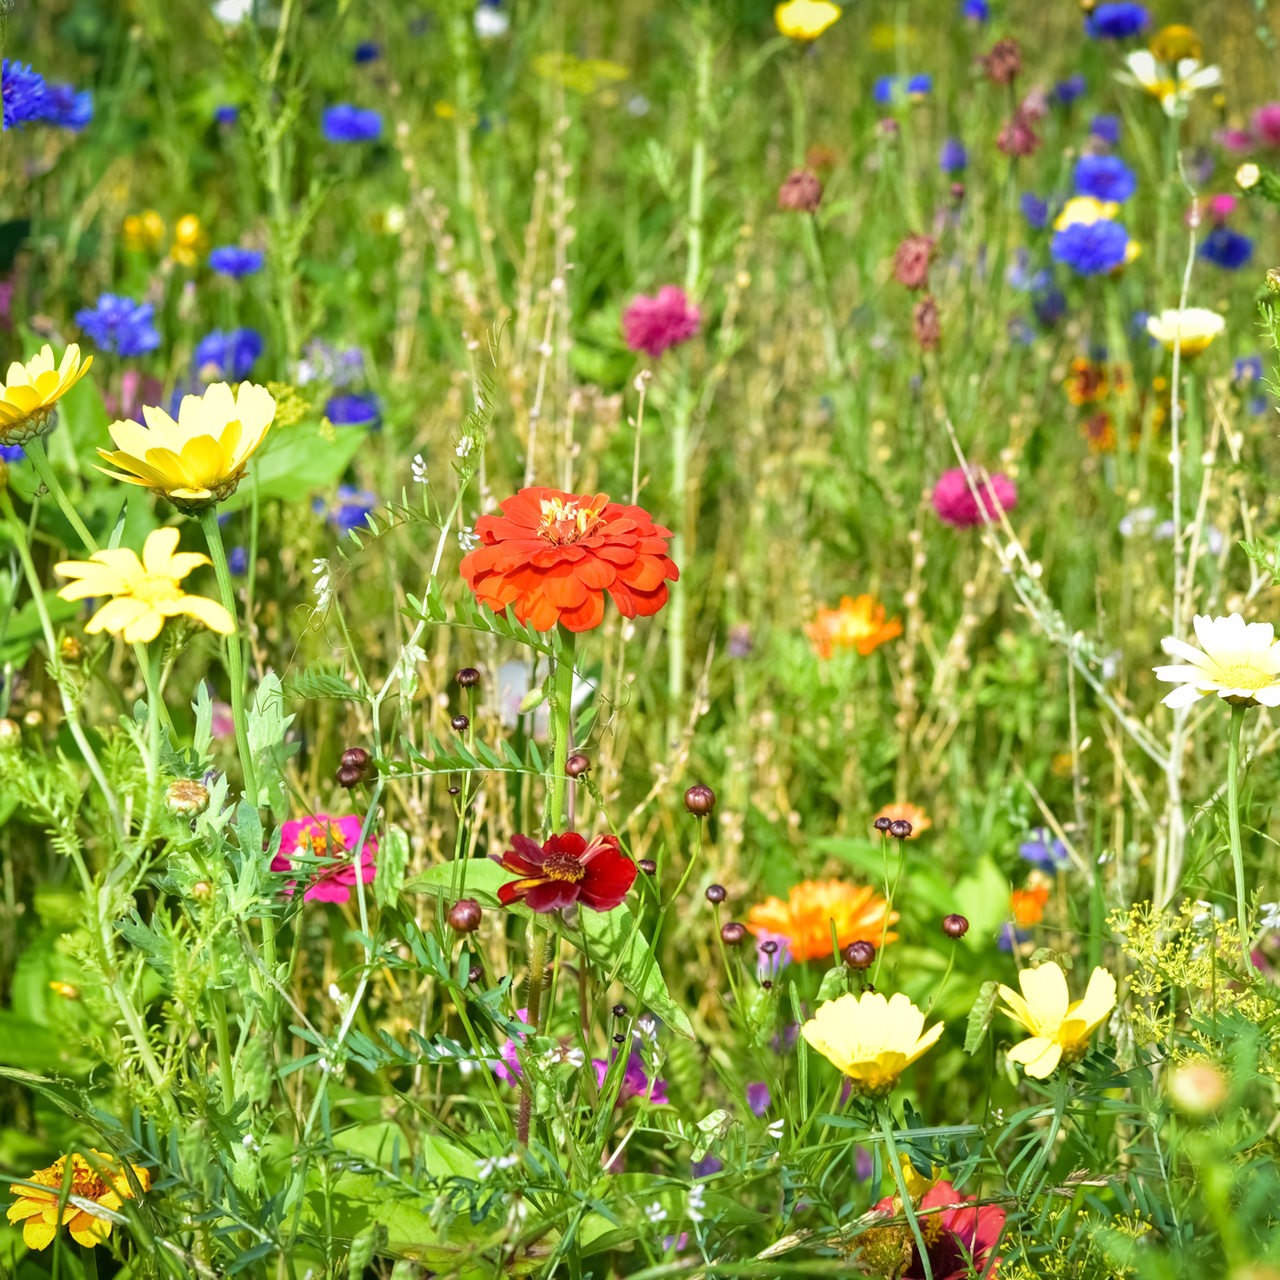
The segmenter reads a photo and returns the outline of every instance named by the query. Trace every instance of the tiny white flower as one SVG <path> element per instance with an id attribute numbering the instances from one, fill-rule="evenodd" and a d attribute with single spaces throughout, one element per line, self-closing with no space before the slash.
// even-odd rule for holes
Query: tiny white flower
<path id="1" fill-rule="evenodd" d="M 474 31 L 480 40 L 493 40 L 501 38 L 508 33 L 510 26 L 510 15 L 498 4 L 490 2 L 478 4 L 474 12 L 473 19 Z"/>
<path id="2" fill-rule="evenodd" d="M 414 456 L 411 465 L 411 471 L 413 480 L 417 483 L 427 485 L 430 483 L 426 461 L 420 453 Z"/>
<path id="3" fill-rule="evenodd" d="M 464 529 L 458 531 L 457 537 L 460 548 L 465 552 L 469 552 L 479 545 L 480 540 L 478 535 L 472 529 Z"/>
<path id="4" fill-rule="evenodd" d="M 1177 664 L 1155 667 L 1154 672 L 1158 679 L 1178 686 L 1163 698 L 1164 705 L 1177 709 L 1186 707 L 1204 697 L 1214 695 L 1234 703 L 1280 706 L 1280 647 L 1270 623 L 1246 623 L 1239 613 L 1224 617 L 1194 616 L 1193 623 L 1202 651 L 1174 637 L 1166 637 L 1161 644 L 1166 654 L 1182 660 Z"/>
<path id="5" fill-rule="evenodd" d="M 652 1014 L 646 1013 L 640 1016 L 637 1021 L 637 1029 L 641 1035 L 651 1040 L 657 1037 L 658 1026 L 656 1018 Z"/>
<path id="6" fill-rule="evenodd" d="M 464 436 L 459 441 L 455 449 L 455 454 L 460 458 L 465 458 L 471 453 L 474 446 L 474 441 L 472 437 L 468 436 Z"/>
<path id="7" fill-rule="evenodd" d="M 698 1223 L 704 1220 L 705 1196 L 706 1191 L 705 1186 L 699 1183 L 692 1187 L 688 1194 L 686 1202 L 686 1215 L 691 1222 Z"/>
<path id="8" fill-rule="evenodd" d="M 1280 902 L 1260 903 L 1259 927 L 1270 931 L 1280 929 Z"/>
<path id="9" fill-rule="evenodd" d="M 784 1121 L 780 1118 L 767 1126 L 766 1132 L 773 1141 L 780 1141 L 783 1135 L 784 1129 Z"/>
<path id="10" fill-rule="evenodd" d="M 666 1220 L 667 1216 L 667 1212 L 659 1202 L 655 1201 L 645 1208 L 644 1212 L 650 1223 L 656 1225 Z"/>

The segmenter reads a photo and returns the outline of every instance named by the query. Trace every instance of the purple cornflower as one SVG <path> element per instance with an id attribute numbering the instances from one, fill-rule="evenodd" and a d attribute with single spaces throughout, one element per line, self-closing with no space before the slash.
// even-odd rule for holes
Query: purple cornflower
<path id="1" fill-rule="evenodd" d="M 950 136 L 943 142 L 939 156 L 939 167 L 942 172 L 950 174 L 964 171 L 967 165 L 968 158 L 966 149 L 959 139 Z"/>
<path id="2" fill-rule="evenodd" d="M 351 104 L 339 104 L 324 110 L 322 117 L 322 133 L 326 140 L 336 143 L 354 143 L 377 140 L 382 133 L 382 117 L 377 111 L 359 108 Z"/>
<path id="3" fill-rule="evenodd" d="M 211 269 L 217 273 L 237 279 L 260 271 L 263 267 L 265 256 L 262 251 L 232 245 L 215 247 L 210 253 L 208 262 Z"/>
<path id="4" fill-rule="evenodd" d="M 1090 123 L 1090 135 L 1109 146 L 1116 146 L 1120 137 L 1121 124 L 1118 116 L 1111 114 L 1101 113 L 1093 117 Z"/>
<path id="5" fill-rule="evenodd" d="M 105 351 L 117 353 L 125 357 L 139 356 L 155 350 L 160 344 L 160 336 L 154 324 L 154 306 L 150 303 L 139 303 L 129 298 L 108 293 L 100 296 L 95 306 L 77 311 L 75 315 L 76 322 L 96 345 Z"/>
<path id="6" fill-rule="evenodd" d="M 1211 229 L 1199 247 L 1198 256 L 1226 270 L 1238 270 L 1249 263 L 1253 254 L 1253 241 L 1248 237 L 1222 224 Z"/>
<path id="7" fill-rule="evenodd" d="M 255 363 L 265 349 L 262 334 L 250 328 L 239 328 L 227 332 L 213 330 L 197 345 L 194 355 L 194 363 L 197 373 L 208 381 L 228 380 L 236 383 L 248 377 Z"/>
<path id="8" fill-rule="evenodd" d="M 1048 224 L 1048 202 L 1032 193 L 1028 192 L 1022 195 L 1020 199 L 1020 208 L 1024 218 L 1032 229 L 1041 230 Z"/>
<path id="9" fill-rule="evenodd" d="M 73 132 L 80 132 L 92 121 L 94 113 L 93 96 L 90 90 L 78 90 L 71 84 L 46 85 L 45 107 L 40 119 L 46 122 Z"/>
<path id="10" fill-rule="evenodd" d="M 1055 102 L 1063 106 L 1068 105 L 1080 98 L 1086 92 L 1087 84 L 1084 76 L 1080 74 L 1075 74 L 1055 84 L 1052 95 Z"/>
<path id="11" fill-rule="evenodd" d="M 1034 866 L 1049 872 L 1055 872 L 1065 867 L 1069 861 L 1068 851 L 1063 843 L 1051 834 L 1047 828 L 1040 827 L 1029 831 L 1027 840 L 1019 845 L 1019 856 Z"/>

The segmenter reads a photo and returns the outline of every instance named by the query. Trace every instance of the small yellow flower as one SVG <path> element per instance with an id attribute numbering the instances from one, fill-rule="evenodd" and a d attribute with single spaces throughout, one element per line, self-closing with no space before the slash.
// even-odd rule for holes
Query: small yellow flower
<path id="1" fill-rule="evenodd" d="M 1190 27 L 1179 24 L 1171 24 L 1161 28 L 1152 39 L 1148 46 L 1153 57 L 1159 62 L 1167 64 L 1174 64 L 1187 59 L 1199 60 L 1203 53 L 1203 45 L 1197 33 Z"/>
<path id="2" fill-rule="evenodd" d="M 134 551 L 124 548 L 99 550 L 87 561 L 66 561 L 55 565 L 55 572 L 72 580 L 58 592 L 60 598 L 69 600 L 111 597 L 92 617 L 84 629 L 91 634 L 105 631 L 124 636 L 125 641 L 146 643 L 156 638 L 168 617 L 184 614 L 223 634 L 231 634 L 235 628 L 231 615 L 223 605 L 204 597 L 185 594 L 179 582 L 198 566 L 211 564 L 207 556 L 197 553 L 176 553 L 179 535 L 177 528 L 167 527 L 153 531 L 145 542 L 141 561 Z"/>
<path id="3" fill-rule="evenodd" d="M 1256 163 L 1248 162 L 1238 166 L 1235 175 L 1235 181 L 1242 190 L 1249 190 L 1256 186 L 1261 177 L 1261 169 Z"/>
<path id="4" fill-rule="evenodd" d="M 1224 316 L 1204 308 L 1188 308 L 1183 310 L 1169 309 L 1147 319 L 1147 331 L 1169 351 L 1179 348 L 1183 358 L 1193 357 L 1204 351 L 1225 328 Z"/>
<path id="5" fill-rule="evenodd" d="M 180 265 L 190 267 L 196 265 L 202 252 L 207 246 L 208 241 L 199 218 L 193 214 L 187 214 L 179 218 L 174 227 L 173 240 L 169 253 L 170 259 Z"/>
<path id="6" fill-rule="evenodd" d="M 66 348 L 60 364 L 55 366 L 51 347 L 47 343 L 37 355 L 25 364 L 15 361 L 10 365 L 5 383 L 0 385 L 0 445 L 17 447 L 51 429 L 55 403 L 88 372 L 93 360 L 91 355 L 81 364 L 79 346 L 73 343 Z"/>
<path id="7" fill-rule="evenodd" d="M 819 1006 L 814 1017 L 803 1024 L 801 1031 L 805 1041 L 835 1065 L 851 1081 L 855 1092 L 868 1097 L 883 1097 L 892 1090 L 904 1070 L 937 1043 L 945 1025 L 940 1022 L 924 1032 L 924 1015 L 906 995 L 896 994 L 889 1000 L 879 993 L 866 992 L 859 996 L 848 994 Z"/>
<path id="8" fill-rule="evenodd" d="M 1022 1065 L 1030 1078 L 1045 1079 L 1062 1063 L 1072 1063 L 1084 1056 L 1091 1036 L 1116 1006 L 1117 987 L 1115 977 L 1101 966 L 1093 970 L 1083 999 L 1071 1004 L 1065 975 L 1058 964 L 1050 962 L 1033 969 L 1024 969 L 1019 976 L 1022 995 L 1002 984 L 998 992 L 1007 1005 L 1006 1012 L 1032 1035 L 1008 1051 L 1009 1060 Z"/>
<path id="9" fill-rule="evenodd" d="M 99 455 L 122 470 L 98 469 L 115 478 L 151 489 L 188 514 L 195 514 L 210 504 L 230 497 L 245 474 L 247 461 L 261 443 L 274 418 L 276 401 L 264 387 L 242 382 L 234 396 L 228 383 L 215 383 L 202 396 L 188 395 L 182 399 L 177 422 L 161 408 L 143 407 L 144 426 L 132 420 L 116 421 L 109 429 L 118 450 L 98 449 Z"/>
<path id="10" fill-rule="evenodd" d="M 10 1184 L 9 1191 L 18 1199 L 5 1211 L 9 1223 L 23 1222 L 23 1241 L 28 1249 L 43 1250 L 54 1240 L 59 1226 L 66 1226 L 73 1240 L 86 1248 L 92 1248 L 109 1238 L 113 1224 L 110 1219 L 78 1204 L 67 1202 L 59 1215 L 59 1205 L 66 1184 L 69 1196 L 118 1212 L 124 1198 L 135 1198 L 135 1183 L 145 1192 L 151 1188 L 151 1174 L 146 1168 L 131 1164 L 134 1183 L 114 1156 L 91 1149 L 92 1162 L 79 1154 L 70 1155 L 71 1171 L 68 1179 L 66 1168 L 68 1157 L 60 1157 L 51 1167 L 33 1172 L 29 1180 L 49 1190 L 18 1184 Z"/>
<path id="11" fill-rule="evenodd" d="M 1223 617 L 1194 616 L 1193 626 L 1202 651 L 1173 636 L 1162 641 L 1164 652 L 1182 662 L 1153 669 L 1158 679 L 1177 685 L 1163 700 L 1164 705 L 1178 710 L 1212 694 L 1234 704 L 1280 706 L 1280 644 L 1270 623 L 1246 623 L 1238 613 Z"/>
<path id="12" fill-rule="evenodd" d="M 813 41 L 842 17 L 840 6 L 827 0 L 787 0 L 775 7 L 775 21 L 780 33 L 789 38 L 804 41 Z"/>
<path id="13" fill-rule="evenodd" d="M 148 209 L 139 214 L 131 214 L 125 217 L 122 226 L 122 236 L 125 248 L 135 252 L 148 251 L 155 252 L 159 250 L 164 240 L 166 229 L 164 221 L 160 214 L 153 209 Z"/>
<path id="14" fill-rule="evenodd" d="M 1068 200 L 1054 223 L 1054 229 L 1060 231 L 1074 225 L 1092 225 L 1100 221 L 1108 221 L 1113 219 L 1118 210 L 1118 205 L 1112 202 L 1105 202 L 1089 196 L 1077 196 Z"/>

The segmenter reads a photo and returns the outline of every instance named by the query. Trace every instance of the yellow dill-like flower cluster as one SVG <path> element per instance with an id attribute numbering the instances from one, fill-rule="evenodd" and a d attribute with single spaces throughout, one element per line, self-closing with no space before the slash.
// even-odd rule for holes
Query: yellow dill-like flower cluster
<path id="1" fill-rule="evenodd" d="M 276 402 L 274 425 L 277 429 L 290 427 L 303 420 L 311 412 L 312 403 L 302 396 L 292 384 L 269 381 L 266 385 L 269 392 Z"/>

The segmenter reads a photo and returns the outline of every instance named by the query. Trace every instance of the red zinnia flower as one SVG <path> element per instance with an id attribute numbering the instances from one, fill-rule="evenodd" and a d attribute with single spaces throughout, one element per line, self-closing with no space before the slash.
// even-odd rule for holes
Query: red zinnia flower
<path id="1" fill-rule="evenodd" d="M 996 1276 L 1002 1258 L 991 1258 L 1002 1232 L 1006 1217 L 1005 1211 L 997 1205 L 978 1205 L 976 1197 L 961 1195 L 948 1181 L 939 1181 L 925 1193 L 916 1206 L 934 1280 L 959 1280 L 972 1275 Z M 905 1270 L 897 1273 L 905 1280 L 920 1280 L 926 1274 L 914 1241 L 908 1243 L 910 1261 Z M 886 1216 L 901 1213 L 901 1202 L 895 1197 L 887 1197 L 874 1207 Z M 865 1236 L 892 1229 L 872 1228 Z M 943 1205 L 957 1206 L 935 1211 Z"/>
<path id="2" fill-rule="evenodd" d="M 609 911 L 620 905 L 633 883 L 637 873 L 636 864 L 622 852 L 616 836 L 600 835 L 588 842 L 576 832 L 551 835 L 543 846 L 525 835 L 513 835 L 510 848 L 500 859 L 502 867 L 519 874 L 520 878 L 499 887 L 498 898 L 504 906 L 523 899 L 534 912 L 547 913 L 579 902 L 596 911 Z"/>
<path id="3" fill-rule="evenodd" d="M 679 570 L 666 554 L 670 531 L 656 524 L 644 509 L 610 502 L 607 495 L 576 495 L 543 486 L 523 489 L 501 505 L 502 516 L 480 516 L 475 529 L 483 544 L 464 558 L 460 570 L 479 602 L 499 613 L 510 605 L 518 621 L 540 631 L 553 630 L 558 622 L 574 633 L 589 630 L 603 622 L 605 590 L 624 617 L 652 616 L 668 601 L 667 580 L 677 580 Z"/>

